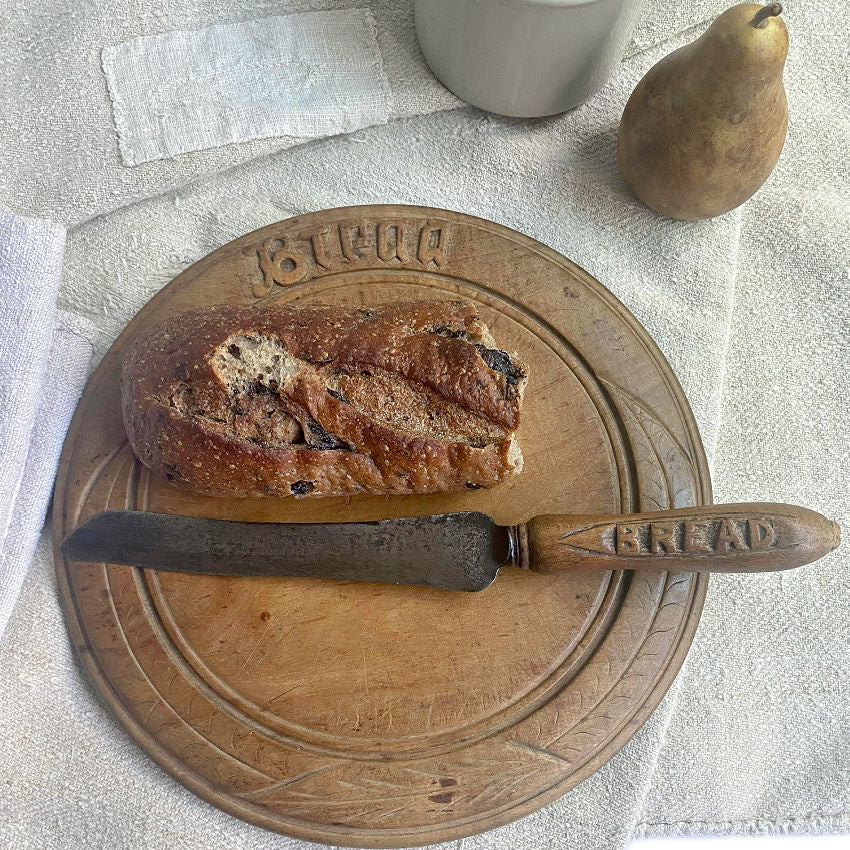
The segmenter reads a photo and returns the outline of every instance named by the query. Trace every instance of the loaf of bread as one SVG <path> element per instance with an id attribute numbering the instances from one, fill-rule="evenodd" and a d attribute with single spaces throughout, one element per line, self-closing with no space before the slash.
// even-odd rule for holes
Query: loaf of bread
<path id="1" fill-rule="evenodd" d="M 126 431 L 135 454 L 145 464 L 184 488 L 212 496 L 324 496 L 359 493 L 422 493 L 491 487 L 520 472 L 523 459 L 514 438 L 528 369 L 513 356 L 497 348 L 471 302 L 457 301 L 400 302 L 371 307 L 215 306 L 173 316 L 133 340 L 122 367 L 122 405 Z"/>

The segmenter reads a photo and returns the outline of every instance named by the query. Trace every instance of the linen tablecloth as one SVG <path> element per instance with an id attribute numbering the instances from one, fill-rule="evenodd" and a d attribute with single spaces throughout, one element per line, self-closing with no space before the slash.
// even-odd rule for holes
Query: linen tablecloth
<path id="1" fill-rule="evenodd" d="M 127 167 L 121 161 L 106 82 L 100 65 L 102 48 L 139 36 L 309 10 L 367 5 L 359 3 L 192 0 L 181 2 L 1 0 L 7 34 L 0 48 L 0 87 L 6 107 L 0 120 L 0 202 L 21 213 L 49 216 L 69 227 L 60 307 L 92 321 L 96 356 L 101 355 L 133 313 L 178 272 L 221 244 L 249 230 L 300 212 L 345 204 L 392 202 L 436 205 L 486 217 L 527 233 L 577 261 L 621 298 L 654 336 L 678 375 L 696 414 L 713 467 L 715 500 L 771 499 L 803 503 L 848 526 L 847 341 L 850 329 L 846 32 L 809 5 L 790 1 L 785 12 L 793 44 L 785 76 L 792 121 L 783 158 L 761 193 L 740 209 L 707 223 L 672 222 L 646 210 L 629 194 L 615 168 L 614 145 L 620 112 L 635 83 L 659 57 L 696 36 L 724 3 L 648 3 L 627 57 L 603 92 L 567 115 L 532 122 L 498 118 L 461 105 L 430 77 L 416 47 L 409 2 L 371 2 L 393 103 L 390 123 L 306 144 L 283 138 L 258 140 Z M 635 834 L 850 830 L 850 678 L 848 674 L 850 607 L 843 591 L 847 546 L 816 564 L 788 575 L 715 577 L 711 584 L 704 617 L 685 667 L 659 709 L 618 756 L 560 801 L 510 826 L 454 844 L 465 848 L 617 848 Z M 99 701 L 77 665 L 61 618 L 48 539 L 45 534 L 0 649 L 0 844 L 11 847 L 300 848 L 309 845 L 249 826 L 205 804 L 165 775 L 129 738 Z"/>

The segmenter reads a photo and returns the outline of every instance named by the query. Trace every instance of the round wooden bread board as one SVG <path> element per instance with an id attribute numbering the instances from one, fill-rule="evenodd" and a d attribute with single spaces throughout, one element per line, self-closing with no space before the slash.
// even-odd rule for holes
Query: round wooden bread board
<path id="1" fill-rule="evenodd" d="M 55 493 L 54 539 L 60 590 L 72 639 L 97 689 L 136 741 L 167 771 L 202 798 L 245 820 L 295 837 L 344 846 L 404 847 L 453 839 L 488 830 L 528 814 L 568 791 L 617 753 L 656 707 L 681 666 L 698 623 L 707 584 L 705 575 L 659 572 L 588 572 L 540 575 L 505 567 L 492 587 L 475 595 L 422 588 L 307 579 L 246 579 L 152 572 L 116 565 L 68 563 L 57 546 L 68 532 L 99 510 L 125 508 L 254 521 L 350 521 L 478 509 L 509 525 L 546 512 L 593 513 L 686 506 L 711 502 L 709 474 L 695 421 L 670 367 L 641 325 L 599 282 L 555 251 L 506 227 L 455 212 L 389 204 L 314 212 L 271 225 L 226 244 L 182 273 L 139 312 L 104 358 L 83 395 L 64 447 Z M 331 303 L 372 304 L 394 299 L 471 298 L 501 347 L 516 352 L 531 369 L 519 435 L 526 466 L 517 478 L 493 490 L 419 496 L 244 500 L 209 499 L 184 492 L 149 472 L 134 459 L 125 437 L 119 405 L 119 372 L 124 349 L 136 333 L 174 312 L 211 304 Z"/>

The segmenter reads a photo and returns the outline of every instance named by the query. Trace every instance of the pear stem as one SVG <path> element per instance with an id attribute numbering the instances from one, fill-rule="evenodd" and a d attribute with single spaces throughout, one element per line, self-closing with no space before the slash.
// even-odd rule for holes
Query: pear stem
<path id="1" fill-rule="evenodd" d="M 758 10 L 751 20 L 752 27 L 763 28 L 767 25 L 768 18 L 777 16 L 781 14 L 783 10 L 781 3 L 775 3 L 764 6 Z"/>

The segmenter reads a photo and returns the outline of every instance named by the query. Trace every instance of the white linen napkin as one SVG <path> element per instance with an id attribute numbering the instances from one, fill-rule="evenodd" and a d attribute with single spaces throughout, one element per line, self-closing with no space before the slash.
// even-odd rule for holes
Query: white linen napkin
<path id="1" fill-rule="evenodd" d="M 86 321 L 69 313 L 57 313 L 56 298 L 61 275 L 65 228 L 46 220 L 19 217 L 0 209 L 0 636 L 4 631 L 33 554 L 49 501 L 58 458 L 66 430 L 86 378 L 92 348 L 87 337 L 92 333 Z"/>

